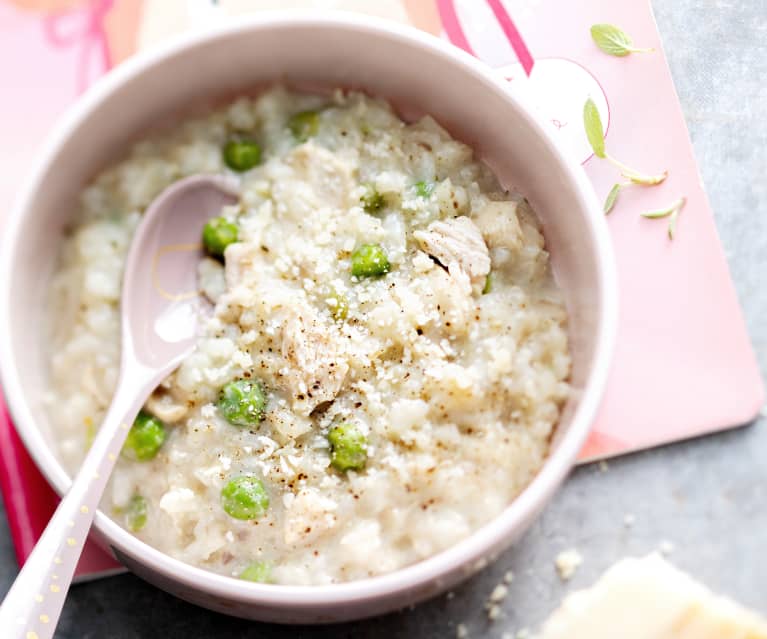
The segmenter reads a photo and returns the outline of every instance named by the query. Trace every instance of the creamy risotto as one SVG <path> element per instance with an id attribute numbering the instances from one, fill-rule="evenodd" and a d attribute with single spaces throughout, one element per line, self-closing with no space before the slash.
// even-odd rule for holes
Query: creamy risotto
<path id="1" fill-rule="evenodd" d="M 275 88 L 255 98 L 245 97 L 136 143 L 123 161 L 99 174 L 83 193 L 75 227 L 68 236 L 51 291 L 50 359 L 53 380 L 47 401 L 67 468 L 76 471 L 110 400 L 118 372 L 120 280 L 126 252 L 143 210 L 161 190 L 183 176 L 204 172 L 232 174 L 242 183 L 239 204 L 214 212 L 201 237 L 208 254 L 199 264 L 200 291 L 213 309 L 202 319 L 197 349 L 152 395 L 133 427 L 101 507 L 144 541 L 179 559 L 231 577 L 283 584 L 326 584 L 389 572 L 444 550 L 499 514 L 539 471 L 568 391 L 569 359 L 564 305 L 553 280 L 539 224 L 524 198 L 503 189 L 487 167 L 429 117 L 406 125 L 385 102 L 354 93 L 313 96 Z"/>

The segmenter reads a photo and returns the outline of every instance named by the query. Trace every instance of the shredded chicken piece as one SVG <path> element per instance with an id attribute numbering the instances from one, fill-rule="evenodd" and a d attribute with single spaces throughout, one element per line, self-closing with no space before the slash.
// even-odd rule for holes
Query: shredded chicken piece
<path id="1" fill-rule="evenodd" d="M 517 214 L 519 202 L 515 201 L 491 201 L 474 214 L 474 220 L 489 248 L 504 248 L 512 250 L 517 250 L 521 248 L 524 238 Z"/>
<path id="2" fill-rule="evenodd" d="M 431 291 L 425 295 L 427 301 L 435 307 L 439 307 L 440 319 L 442 324 L 449 326 L 452 334 L 461 335 L 467 331 L 475 310 L 475 301 L 472 297 L 472 286 L 468 275 L 461 268 L 454 268 L 452 272 L 446 272 L 440 268 L 435 268 L 426 275 L 431 285 Z"/>
<path id="3" fill-rule="evenodd" d="M 165 423 L 172 423 L 177 422 L 187 415 L 188 409 L 186 402 L 179 401 L 168 392 L 158 388 L 152 394 L 148 399 L 146 403 L 146 407 L 150 413 Z"/>
<path id="4" fill-rule="evenodd" d="M 349 367 L 344 357 L 336 330 L 322 321 L 315 310 L 307 306 L 300 306 L 291 311 L 283 326 L 282 335 L 282 354 L 289 366 L 283 377 L 289 392 L 293 398 L 292 409 L 300 415 L 309 415 L 319 404 L 333 400 L 339 391 Z"/>
<path id="5" fill-rule="evenodd" d="M 423 250 L 436 259 L 444 266 L 453 277 L 458 277 L 458 271 L 466 275 L 474 286 L 483 286 L 486 277 L 490 270 L 491 264 L 487 246 L 479 230 L 472 220 L 465 216 L 452 219 L 432 222 L 425 230 L 415 231 L 414 236 Z"/>

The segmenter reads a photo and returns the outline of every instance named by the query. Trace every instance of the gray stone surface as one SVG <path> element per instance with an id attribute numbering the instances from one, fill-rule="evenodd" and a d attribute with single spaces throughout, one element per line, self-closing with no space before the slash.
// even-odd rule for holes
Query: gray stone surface
<path id="1" fill-rule="evenodd" d="M 614 460 L 605 474 L 595 466 L 578 469 L 524 540 L 489 568 L 454 592 L 452 599 L 441 597 L 411 610 L 370 621 L 323 628 L 289 628 L 252 623 L 213 614 L 180 601 L 128 575 L 76 586 L 70 592 L 57 636 L 61 639 L 171 637 L 205 638 L 258 637 L 333 638 L 454 637 L 456 624 L 465 623 L 472 637 L 500 637 L 502 633 L 537 625 L 569 590 L 591 583 L 611 563 L 628 554 L 642 554 L 657 548 L 664 539 L 674 543 L 673 561 L 712 586 L 767 614 L 767 551 L 767 433 L 764 420 L 747 428 Z M 767 0 L 728 2 L 720 0 L 655 0 L 654 5 L 686 117 L 763 373 L 767 370 L 767 291 L 763 287 L 767 250 L 767 221 L 762 204 L 767 200 L 767 83 Z M 516 574 L 500 620 L 489 624 L 481 606 L 494 586 L 509 568 Z M 570 583 L 564 586 L 554 572 L 553 557 L 567 547 L 578 547 L 586 561 Z M 0 593 L 9 587 L 16 570 L 5 519 L 0 517 Z M 622 523 L 627 512 L 636 515 L 636 523 L 630 530 Z"/>

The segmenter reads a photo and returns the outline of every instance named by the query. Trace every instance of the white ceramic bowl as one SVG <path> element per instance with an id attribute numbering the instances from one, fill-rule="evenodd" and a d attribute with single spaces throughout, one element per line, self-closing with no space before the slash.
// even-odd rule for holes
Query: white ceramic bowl
<path id="1" fill-rule="evenodd" d="M 239 21 L 211 32 L 194 34 L 129 61 L 101 81 L 65 115 L 39 154 L 35 170 L 20 195 L 4 231 L 0 285 L 0 345 L 2 382 L 12 415 L 21 436 L 42 472 L 60 494 L 67 490 L 70 480 L 57 458 L 55 443 L 40 398 L 47 382 L 47 365 L 41 337 L 45 293 L 61 237 L 82 186 L 151 124 L 195 103 L 279 81 L 302 87 L 356 87 L 391 100 L 406 118 L 422 112 L 432 114 L 456 137 L 472 145 L 506 185 L 515 185 L 527 196 L 542 219 L 557 278 L 565 292 L 570 318 L 574 395 L 565 410 L 546 463 L 532 483 L 501 515 L 455 546 L 431 558 L 391 574 L 352 583 L 310 587 L 260 585 L 224 577 L 187 565 L 147 546 L 99 512 L 94 520 L 99 540 L 136 574 L 181 598 L 221 612 L 259 620 L 317 623 L 347 620 L 386 612 L 433 596 L 475 572 L 521 536 L 542 509 L 570 469 L 588 433 L 604 388 L 615 332 L 617 310 L 613 259 L 602 213 L 581 167 L 556 145 L 548 129 L 527 104 L 511 95 L 506 83 L 473 58 L 432 37 L 397 24 L 349 16 L 290 13 Z"/>

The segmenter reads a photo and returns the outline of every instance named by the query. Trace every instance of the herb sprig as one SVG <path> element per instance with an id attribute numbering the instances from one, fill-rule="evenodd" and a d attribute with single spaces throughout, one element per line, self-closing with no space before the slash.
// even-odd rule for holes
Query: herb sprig
<path id="1" fill-rule="evenodd" d="M 609 214 L 614 207 L 616 203 L 619 194 L 621 190 L 627 186 L 631 186 L 631 182 L 615 183 L 609 192 L 603 207 L 603 211 L 605 215 Z"/>
<path id="2" fill-rule="evenodd" d="M 654 186 L 662 183 L 668 176 L 668 171 L 655 175 L 647 175 L 630 167 L 610 155 L 606 149 L 604 129 L 599 111 L 592 98 L 588 98 L 584 106 L 583 115 L 585 132 L 595 155 L 601 159 L 605 159 L 618 168 L 627 182 L 620 182 L 613 185 L 605 201 L 603 208 L 605 214 L 609 213 L 615 205 L 621 190 L 631 185 Z"/>
<path id="3" fill-rule="evenodd" d="M 609 155 L 606 149 L 605 132 L 598 109 L 593 100 L 589 98 L 584 105 L 583 116 L 585 132 L 594 153 L 598 158 L 607 160 L 619 169 L 621 176 L 627 181 L 617 182 L 612 186 L 604 202 L 603 211 L 605 215 L 609 214 L 615 206 L 621 191 L 631 185 L 655 186 L 664 182 L 668 176 L 668 171 L 655 175 L 645 175 Z M 647 53 L 655 50 L 651 48 L 639 48 L 634 46 L 631 37 L 621 29 L 614 25 L 604 23 L 593 25 L 590 30 L 592 39 L 599 48 L 606 53 L 618 57 L 624 57 L 632 53 Z M 682 197 L 665 208 L 642 212 L 642 216 L 648 219 L 669 219 L 667 233 L 670 240 L 674 239 L 679 214 L 686 204 L 686 198 Z"/>
<path id="4" fill-rule="evenodd" d="M 632 38 L 620 28 L 614 25 L 603 23 L 593 25 L 590 30 L 592 38 L 597 46 L 604 52 L 611 55 L 619 57 L 624 57 L 632 53 L 646 53 L 653 52 L 654 48 L 638 48 L 633 46 Z"/>
<path id="5" fill-rule="evenodd" d="M 670 240 L 673 240 L 676 230 L 677 221 L 680 213 L 686 203 L 686 197 L 682 197 L 677 200 L 667 207 L 661 209 L 643 212 L 641 215 L 648 219 L 658 219 L 669 218 L 669 222 L 667 230 L 668 236 Z"/>
<path id="6" fill-rule="evenodd" d="M 652 186 L 662 183 L 668 175 L 667 170 L 658 175 L 646 175 L 611 156 L 606 150 L 604 133 L 604 129 L 598 109 L 592 98 L 588 98 L 584 106 L 583 114 L 585 131 L 594 153 L 599 158 L 608 160 L 621 171 L 621 175 L 632 183 L 641 185 Z"/>

